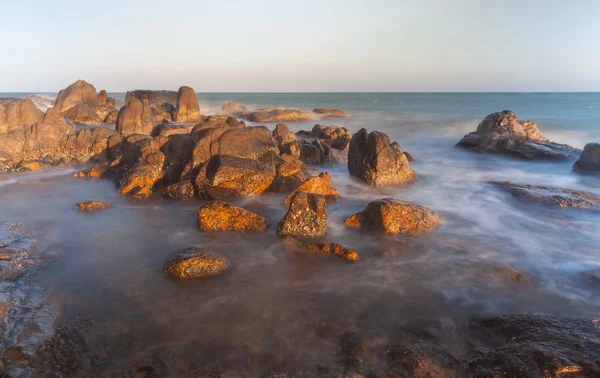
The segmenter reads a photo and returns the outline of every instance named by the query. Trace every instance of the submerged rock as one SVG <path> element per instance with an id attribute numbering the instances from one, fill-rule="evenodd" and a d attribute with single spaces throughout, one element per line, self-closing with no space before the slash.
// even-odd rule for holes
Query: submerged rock
<path id="1" fill-rule="evenodd" d="M 360 179 L 370 185 L 379 186 L 383 186 L 404 183 L 415 180 L 418 177 L 411 167 L 406 156 L 397 142 L 391 143 L 387 135 L 379 131 L 375 131 L 368 133 L 364 128 L 355 133 L 350 142 L 348 156 L 348 169 L 351 175 Z"/>
<path id="2" fill-rule="evenodd" d="M 600 209 L 600 196 L 593 194 L 580 191 L 553 187 L 511 183 L 510 181 L 500 182 L 491 181 L 490 184 L 494 185 L 521 201 L 535 203 L 550 207 L 569 208 Z"/>
<path id="3" fill-rule="evenodd" d="M 573 167 L 574 171 L 579 172 L 600 173 L 600 143 L 589 143 L 586 144 L 582 153 L 578 160 L 574 163 Z"/>
<path id="4" fill-rule="evenodd" d="M 239 103 L 235 102 L 228 102 L 222 106 L 222 111 L 224 114 L 228 114 L 232 115 L 236 113 L 241 112 L 248 110 L 249 109 L 245 106 Z"/>
<path id="5" fill-rule="evenodd" d="M 231 231 L 254 232 L 264 231 L 267 226 L 266 219 L 242 208 L 230 205 L 222 201 L 212 201 L 201 207 L 198 212 L 198 224 L 201 230 L 206 231 Z"/>
<path id="6" fill-rule="evenodd" d="M 331 108 L 317 108 L 319 109 L 314 109 L 313 112 L 319 115 L 326 117 L 332 117 L 345 118 L 346 116 L 345 112 L 339 109 Z"/>
<path id="7" fill-rule="evenodd" d="M 229 267 L 229 262 L 222 256 L 208 251 L 202 248 L 191 247 L 186 249 L 180 250 L 174 253 L 165 264 L 163 268 L 164 274 L 169 277 L 180 280 L 185 280 L 205 278 L 219 275 L 225 272 Z"/>
<path id="8" fill-rule="evenodd" d="M 108 203 L 97 201 L 88 201 L 86 202 L 82 202 L 75 205 L 76 209 L 83 212 L 92 212 L 101 210 L 109 208 L 111 205 Z"/>
<path id="9" fill-rule="evenodd" d="M 540 133 L 535 123 L 529 121 L 517 120 L 515 113 L 509 110 L 490 114 L 479 124 L 477 130 L 464 136 L 457 146 L 467 148 L 477 152 L 504 154 L 525 159 L 564 159 L 577 157 L 581 151 L 568 145 L 563 145 L 551 142 Z"/>
<path id="10" fill-rule="evenodd" d="M 194 90 L 191 87 L 183 86 L 179 88 L 177 96 L 176 109 L 173 115 L 173 120 L 180 123 L 193 123 L 200 122 L 201 118 L 199 104 Z"/>
<path id="11" fill-rule="evenodd" d="M 324 196 L 325 199 L 329 201 L 341 198 L 341 193 L 334 187 L 330 174 L 326 172 L 322 172 L 317 176 L 309 177 L 303 182 L 291 193 L 286 197 L 284 201 L 286 205 L 289 205 L 291 199 L 295 193 L 300 191 L 313 194 L 318 194 Z"/>
<path id="12" fill-rule="evenodd" d="M 418 234 L 434 230 L 439 225 L 439 218 L 437 214 L 431 210 L 420 205 L 389 198 L 370 202 L 365 210 L 346 218 L 345 223 L 350 228 L 374 230 L 387 234 L 393 235 L 398 234 Z"/>
<path id="13" fill-rule="evenodd" d="M 339 244 L 333 243 L 318 243 L 316 244 L 310 243 L 306 245 L 309 252 L 316 254 L 339 257 L 345 260 L 352 261 L 358 261 L 359 257 L 358 253 L 343 246 Z"/>
<path id="14" fill-rule="evenodd" d="M 295 193 L 290 202 L 289 209 L 277 226 L 277 234 L 280 236 L 301 236 L 320 237 L 325 236 L 327 229 L 327 212 L 326 201 L 323 196 L 300 191 Z"/>

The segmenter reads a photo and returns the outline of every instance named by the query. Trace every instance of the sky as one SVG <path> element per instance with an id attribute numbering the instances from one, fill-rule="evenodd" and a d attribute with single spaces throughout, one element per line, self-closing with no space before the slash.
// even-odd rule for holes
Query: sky
<path id="1" fill-rule="evenodd" d="M 476 0 L 318 0 L 230 0 L 226 1 L 136 0 L 71 1 L 1 0 L 0 5 L 0 32 L 3 37 L 0 56 L 0 92 L 55 92 L 81 78 L 112 93 L 138 89 L 175 89 L 188 84 L 198 92 L 388 92 L 600 91 L 600 1 Z"/>

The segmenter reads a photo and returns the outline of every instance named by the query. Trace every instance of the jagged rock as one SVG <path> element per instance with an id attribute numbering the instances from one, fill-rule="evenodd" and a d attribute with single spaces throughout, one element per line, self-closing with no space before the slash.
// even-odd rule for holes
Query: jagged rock
<path id="1" fill-rule="evenodd" d="M 296 141 L 296 137 L 294 133 L 290 132 L 286 124 L 277 124 L 273 132 L 273 137 L 277 143 L 279 147 Z"/>
<path id="2" fill-rule="evenodd" d="M 349 130 L 344 127 L 334 126 L 325 126 L 318 124 L 312 128 L 311 135 L 321 140 L 329 145 L 333 148 L 340 150 L 347 150 L 351 139 L 352 135 Z"/>
<path id="3" fill-rule="evenodd" d="M 195 123 L 201 121 L 200 109 L 196 94 L 192 88 L 185 86 L 179 88 L 176 105 L 176 109 L 174 113 L 173 120 L 180 123 Z"/>
<path id="4" fill-rule="evenodd" d="M 419 234 L 425 232 L 434 230 L 439 224 L 439 218 L 437 214 L 431 210 L 419 205 L 389 198 L 370 202 L 365 210 L 346 218 L 345 223 L 350 228 L 374 230 L 387 234 Z"/>
<path id="5" fill-rule="evenodd" d="M 600 209 L 600 196 L 589 193 L 573 190 L 544 186 L 517 184 L 508 181 L 504 182 L 489 182 L 523 202 L 537 203 L 542 205 L 551 207 L 568 208 Z"/>
<path id="6" fill-rule="evenodd" d="M 153 165 L 141 163 L 137 165 L 127 172 L 119 187 L 119 193 L 123 195 L 129 194 L 133 194 L 135 200 L 141 200 L 147 198 L 152 193 L 152 189 L 154 185 L 161 177 L 159 169 Z"/>
<path id="7" fill-rule="evenodd" d="M 246 111 L 248 108 L 243 105 L 236 102 L 228 102 L 222 106 L 222 111 L 224 114 L 228 114 L 232 115 L 236 113 Z"/>
<path id="8" fill-rule="evenodd" d="M 283 154 L 288 154 L 301 160 L 304 164 L 311 165 L 322 165 L 334 162 L 333 161 L 331 149 L 328 145 L 319 140 L 315 140 L 310 142 L 304 140 L 295 141 L 282 146 L 281 150 Z"/>
<path id="9" fill-rule="evenodd" d="M 201 248 L 192 247 L 175 252 L 164 265 L 163 270 L 165 275 L 175 279 L 182 280 L 197 279 L 210 277 L 219 275 L 225 272 L 229 267 L 229 263 L 225 258 L 220 255 L 210 252 L 205 249 Z"/>
<path id="10" fill-rule="evenodd" d="M 579 172 L 600 172 L 600 143 L 589 143 L 586 144 L 582 153 L 578 160 L 574 163 L 573 167 L 574 171 Z"/>
<path id="11" fill-rule="evenodd" d="M 211 201 L 199 209 L 198 214 L 198 224 L 201 230 L 206 231 L 231 231 L 254 232 L 264 231 L 267 225 L 266 219 L 242 208 L 230 205 L 222 201 Z"/>
<path id="12" fill-rule="evenodd" d="M 133 99 L 119 111 L 116 122 L 116 130 L 124 137 L 134 134 L 139 134 L 150 135 L 152 132 L 154 127 L 152 111 L 148 104 L 143 104 L 139 99 Z"/>
<path id="13" fill-rule="evenodd" d="M 58 95 L 54 107 L 61 113 L 62 113 L 78 105 L 83 104 L 98 105 L 98 98 L 95 87 L 83 80 L 79 80 L 70 85 L 65 89 L 61 90 Z"/>
<path id="14" fill-rule="evenodd" d="M 306 166 L 300 160 L 289 155 L 282 155 L 282 162 L 275 164 L 276 168 L 276 176 L 271 186 L 270 191 L 277 192 L 286 192 L 293 190 L 301 184 L 307 171 Z"/>
<path id="15" fill-rule="evenodd" d="M 317 194 L 322 195 L 325 199 L 329 201 L 333 200 L 334 201 L 341 198 L 340 192 L 334 187 L 330 174 L 326 172 L 322 172 L 317 176 L 309 177 L 303 182 L 291 193 L 286 197 L 284 201 L 286 205 L 289 205 L 291 199 L 295 193 L 300 191 L 308 193 Z"/>
<path id="16" fill-rule="evenodd" d="M 277 226 L 277 235 L 282 236 L 299 236 L 320 237 L 325 236 L 327 229 L 327 212 L 326 201 L 324 197 L 320 195 L 303 192 L 298 192 L 291 198 L 289 207 L 287 212 Z"/>
<path id="17" fill-rule="evenodd" d="M 530 121 L 518 120 L 513 112 L 509 110 L 490 114 L 479 124 L 477 130 L 464 136 L 457 146 L 469 149 L 476 152 L 503 154 L 525 159 L 562 159 L 575 158 L 581 151 L 570 146 L 549 142 L 539 131 L 535 123 Z"/>
<path id="18" fill-rule="evenodd" d="M 370 185 L 378 186 L 382 186 L 398 184 L 409 182 L 414 180 L 418 177 L 411 167 L 399 144 L 395 142 L 391 144 L 387 135 L 378 131 L 374 131 L 368 134 L 365 129 L 360 129 L 352 138 L 350 142 L 348 156 L 348 168 L 351 175 L 360 179 Z"/>
<path id="19" fill-rule="evenodd" d="M 317 108 L 319 109 L 314 109 L 313 112 L 321 116 L 328 117 L 334 117 L 343 118 L 347 117 L 345 113 L 342 110 L 333 108 Z"/>
<path id="20" fill-rule="evenodd" d="M 111 205 L 108 203 L 97 201 L 88 201 L 86 202 L 82 202 L 75 205 L 76 209 L 83 212 L 93 212 L 109 208 Z"/>

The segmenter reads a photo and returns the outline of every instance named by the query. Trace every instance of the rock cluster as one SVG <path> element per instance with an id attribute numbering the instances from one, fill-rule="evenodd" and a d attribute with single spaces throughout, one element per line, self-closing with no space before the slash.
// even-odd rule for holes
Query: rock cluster
<path id="1" fill-rule="evenodd" d="M 115 107 L 114 99 L 108 98 L 105 91 L 101 91 L 98 95 L 94 86 L 83 80 L 79 80 L 60 91 L 55 101 L 54 108 L 64 116 L 74 122 L 89 125 L 100 125 L 104 123 L 114 123 L 117 115 L 117 110 Z"/>

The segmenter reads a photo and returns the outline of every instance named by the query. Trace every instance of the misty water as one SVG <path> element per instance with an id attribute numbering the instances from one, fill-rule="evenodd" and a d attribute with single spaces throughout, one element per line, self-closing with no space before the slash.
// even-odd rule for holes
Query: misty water
<path id="1" fill-rule="evenodd" d="M 487 183 L 491 180 L 562 187 L 600 194 L 600 178 L 571 173 L 572 161 L 532 162 L 491 155 L 483 155 L 456 148 L 455 144 L 488 114 L 510 108 L 521 119 L 532 119 L 550 140 L 582 148 L 587 142 L 600 141 L 600 94 L 197 94 L 204 114 L 216 113 L 226 101 L 237 101 L 251 107 L 282 106 L 303 108 L 334 107 L 345 110 L 349 118 L 327 122 L 357 131 L 361 127 L 385 132 L 416 158 L 412 165 L 420 180 L 407 185 L 374 189 L 349 177 L 346 165 L 313 166 L 309 169 L 329 172 L 343 199 L 328 205 L 329 227 L 325 241 L 339 243 L 360 253 L 358 263 L 288 252 L 275 234 L 275 227 L 285 212 L 284 194 L 273 194 L 233 202 L 266 218 L 271 226 L 264 234 L 200 233 L 196 224 L 196 213 L 203 201 L 180 202 L 157 198 L 135 204 L 117 194 L 113 181 L 72 179 L 71 175 L 82 166 L 47 169 L 39 172 L 6 174 L 0 185 L 1 219 L 26 223 L 50 238 L 60 257 L 36 275 L 62 309 L 58 324 L 68 325 L 79 317 L 95 321 L 88 336 L 106 349 L 102 371 L 113 372 L 152 363 L 158 358 L 167 365 L 172 376 L 185 376 L 190 370 L 219 369 L 246 377 L 310 366 L 339 366 L 337 346 L 320 336 L 319 328 L 333 324 L 342 332 L 351 332 L 385 343 L 402 337 L 407 329 L 417 332 L 430 324 L 439 325 L 438 341 L 454 354 L 468 353 L 462 341 L 464 324 L 474 317 L 523 312 L 540 312 L 595 316 L 600 309 L 600 285 L 588 278 L 600 272 L 600 212 L 578 209 L 555 209 L 520 202 Z M 438 230 L 421 236 L 385 236 L 345 229 L 343 218 L 363 209 L 369 201 L 387 197 L 415 202 L 435 210 L 442 220 Z M 175 282 L 163 277 L 161 269 L 166 259 L 177 249 L 198 245 L 221 254 L 231 262 L 232 269 L 223 276 L 192 282 Z M 92 200 L 111 202 L 112 208 L 90 215 L 73 210 L 74 203 Z M 499 273 L 498 267 L 516 269 L 529 279 L 528 285 Z M 314 122 L 288 123 L 292 131 L 312 128 Z"/>

